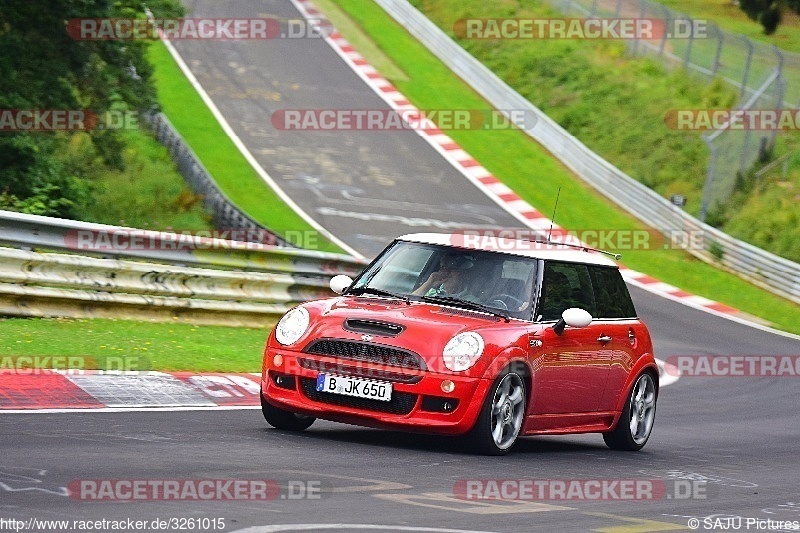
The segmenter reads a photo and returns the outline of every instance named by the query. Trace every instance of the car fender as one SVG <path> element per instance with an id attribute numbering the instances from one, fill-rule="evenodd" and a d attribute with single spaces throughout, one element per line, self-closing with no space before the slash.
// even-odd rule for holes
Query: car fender
<path id="1" fill-rule="evenodd" d="M 631 368 L 625 383 L 619 396 L 615 410 L 620 414 L 623 410 L 629 394 L 639 376 L 646 370 L 652 370 L 655 379 L 656 389 L 656 398 L 658 397 L 659 387 L 659 369 L 652 353 L 646 353 L 639 357 Z"/>
<path id="2" fill-rule="evenodd" d="M 508 368 L 515 369 L 518 373 L 522 373 L 527 391 L 527 401 L 530 407 L 531 390 L 532 386 L 532 368 L 528 359 L 528 355 L 527 351 L 522 349 L 518 346 L 511 346 L 494 356 L 492 362 L 485 368 L 481 378 L 487 381 L 487 391 L 491 389 L 491 385 L 501 372 Z"/>
<path id="3" fill-rule="evenodd" d="M 527 360 L 527 353 L 517 346 L 510 346 L 495 355 L 491 356 L 490 361 L 482 371 L 481 378 L 493 381 L 507 367 L 521 364 L 525 366 L 525 370 L 530 374 L 530 366 Z"/>

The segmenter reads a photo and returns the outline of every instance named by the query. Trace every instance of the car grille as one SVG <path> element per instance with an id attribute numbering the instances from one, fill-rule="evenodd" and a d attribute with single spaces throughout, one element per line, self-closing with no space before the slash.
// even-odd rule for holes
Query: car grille
<path id="1" fill-rule="evenodd" d="M 305 348 L 304 352 L 312 354 L 325 355 L 340 358 L 375 363 L 390 366 L 396 366 L 409 369 L 418 370 L 426 369 L 424 363 L 419 355 L 413 352 L 389 346 L 365 342 L 333 339 L 319 339 Z"/>
<path id="2" fill-rule="evenodd" d="M 304 368 L 317 371 L 321 373 L 328 373 L 353 376 L 369 379 L 407 383 L 411 384 L 419 382 L 422 378 L 422 375 L 417 373 L 411 374 L 406 374 L 381 368 L 366 367 L 365 365 L 357 366 L 349 365 L 341 362 L 335 363 L 331 363 L 303 358 L 298 358 L 299 365 Z"/>
<path id="3" fill-rule="evenodd" d="M 405 415 L 411 412 L 417 401 L 418 395 L 409 393 L 393 391 L 391 400 L 387 402 L 322 392 L 316 390 L 316 380 L 311 378 L 300 378 L 301 386 L 303 392 L 305 396 L 314 401 L 329 404 L 372 411 L 401 415 Z"/>

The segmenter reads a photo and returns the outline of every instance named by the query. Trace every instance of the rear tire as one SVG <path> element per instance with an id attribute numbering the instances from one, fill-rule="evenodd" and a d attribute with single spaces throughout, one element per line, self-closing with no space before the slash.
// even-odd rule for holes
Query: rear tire
<path id="1" fill-rule="evenodd" d="M 657 392 L 654 379 L 650 373 L 646 372 L 638 377 L 630 392 L 622 413 L 615 429 L 602 435 L 608 447 L 612 449 L 626 451 L 637 451 L 644 447 L 648 440 L 652 431 L 656 409 Z"/>
<path id="2" fill-rule="evenodd" d="M 273 406 L 264 400 L 262 395 L 261 400 L 262 412 L 265 419 L 270 425 L 278 429 L 293 431 L 303 431 L 313 424 L 316 418 L 299 414 Z"/>
<path id="3" fill-rule="evenodd" d="M 488 394 L 475 426 L 468 435 L 469 442 L 473 450 L 481 454 L 497 456 L 507 454 L 514 445 L 521 430 L 524 420 L 526 401 L 526 393 L 523 379 L 519 374 L 506 370 L 498 376 Z"/>

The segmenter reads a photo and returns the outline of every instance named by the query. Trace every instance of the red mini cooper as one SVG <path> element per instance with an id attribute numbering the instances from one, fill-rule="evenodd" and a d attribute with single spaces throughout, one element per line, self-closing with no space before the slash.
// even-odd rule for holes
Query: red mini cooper
<path id="1" fill-rule="evenodd" d="M 317 418 L 365 426 L 465 436 L 477 452 L 498 455 L 508 452 L 520 435 L 600 432 L 609 448 L 639 451 L 646 443 L 653 427 L 658 391 L 658 373 L 649 332 L 637 315 L 628 291 L 616 264 L 600 252 L 558 245 L 466 235 L 414 234 L 397 238 L 354 280 L 342 275 L 333 277 L 330 288 L 341 296 L 305 303 L 287 311 L 270 334 L 264 353 L 261 392 L 263 413 L 268 423 L 279 429 L 304 430 Z"/>

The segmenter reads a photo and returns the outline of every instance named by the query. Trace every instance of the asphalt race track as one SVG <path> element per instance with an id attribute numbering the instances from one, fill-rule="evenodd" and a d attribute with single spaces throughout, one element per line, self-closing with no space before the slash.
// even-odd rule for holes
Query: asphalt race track
<path id="1" fill-rule="evenodd" d="M 508 457 L 494 458 L 469 455 L 456 439 L 393 433 L 319 421 L 302 435 L 267 428 L 258 410 L 113 413 L 6 414 L 0 417 L 0 517 L 65 520 L 114 519 L 224 518 L 225 531 L 329 530 L 352 531 L 448 531 L 662 531 L 686 529 L 689 517 L 800 520 L 800 463 L 797 459 L 800 425 L 797 377 L 725 378 L 685 377 L 661 391 L 653 436 L 641 453 L 621 453 L 608 450 L 599 435 L 523 438 Z M 415 133 L 284 133 L 270 128 L 269 113 L 279 108 L 345 107 L 386 107 L 320 39 L 285 41 L 186 41 L 177 43 L 180 52 L 227 119 L 270 174 L 299 205 L 342 240 L 369 257 L 398 232 L 448 230 L 440 225 L 517 225 L 516 221 L 476 190 Z M 636 307 L 651 329 L 660 359 L 676 355 L 800 355 L 800 341 L 752 328 L 632 288 Z M 202 480 L 268 480 L 277 490 L 268 501 L 86 501 L 65 492 L 85 480 Z M 584 500 L 469 501 L 456 497 L 466 480 L 648 480 L 663 488 L 658 498 L 634 501 L 616 499 Z M 245 0 L 229 2 L 191 1 L 192 17 L 299 17 L 289 2 Z M 341 213 L 394 214 L 398 219 L 368 221 Z M 430 226 L 406 227 L 399 216 L 431 219 Z M 318 526 L 276 527 L 294 523 Z"/>

